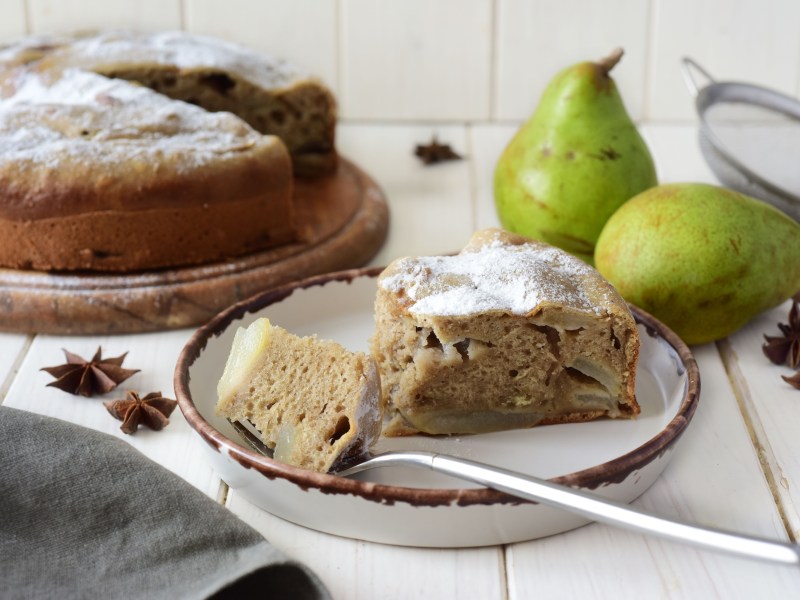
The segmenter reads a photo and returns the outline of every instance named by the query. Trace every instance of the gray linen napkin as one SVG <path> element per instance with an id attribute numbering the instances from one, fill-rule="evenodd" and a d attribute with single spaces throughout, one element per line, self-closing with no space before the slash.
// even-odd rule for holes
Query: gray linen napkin
<path id="1" fill-rule="evenodd" d="M 274 549 L 257 532 L 196 489 L 117 438 L 59 420 L 0 405 L 0 598 L 203 598 L 250 597 L 308 599 L 329 598 L 327 591 L 311 572 Z"/>

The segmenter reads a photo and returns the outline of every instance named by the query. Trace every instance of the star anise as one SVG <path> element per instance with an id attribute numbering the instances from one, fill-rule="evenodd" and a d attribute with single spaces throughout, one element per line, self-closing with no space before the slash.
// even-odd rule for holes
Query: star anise
<path id="1" fill-rule="evenodd" d="M 433 136 L 432 140 L 429 144 L 421 145 L 417 145 L 415 149 L 415 155 L 420 158 L 425 165 L 428 165 L 449 160 L 458 160 L 462 159 L 461 155 L 457 154 L 448 144 L 439 144 L 436 136 Z"/>
<path id="2" fill-rule="evenodd" d="M 763 335 L 766 341 L 762 347 L 764 353 L 774 364 L 787 364 L 792 368 L 798 368 L 800 365 L 800 311 L 798 307 L 798 300 L 793 300 L 792 306 L 789 313 L 789 320 L 788 324 L 779 323 L 778 327 L 783 335 L 781 336 L 771 336 Z"/>
<path id="3" fill-rule="evenodd" d="M 156 431 L 163 429 L 169 422 L 168 418 L 177 405 L 177 401 L 162 396 L 161 392 L 152 392 L 140 398 L 136 391 L 127 391 L 125 399 L 120 399 L 104 402 L 105 406 L 110 414 L 123 422 L 120 428 L 125 434 L 132 434 L 137 431 L 139 424 L 143 424 Z"/>
<path id="4" fill-rule="evenodd" d="M 782 379 L 794 387 L 800 390 L 800 371 L 798 371 L 792 376 L 787 377 L 782 375 Z"/>
<path id="5" fill-rule="evenodd" d="M 64 349 L 63 350 L 67 360 L 66 364 L 40 369 L 57 378 L 47 386 L 56 387 L 69 393 L 89 397 L 95 394 L 105 394 L 116 388 L 118 384 L 124 381 L 140 370 L 138 369 L 126 369 L 121 366 L 126 356 L 127 352 L 115 358 L 102 359 L 102 350 L 99 346 L 92 359 L 88 361 L 81 357 Z"/>

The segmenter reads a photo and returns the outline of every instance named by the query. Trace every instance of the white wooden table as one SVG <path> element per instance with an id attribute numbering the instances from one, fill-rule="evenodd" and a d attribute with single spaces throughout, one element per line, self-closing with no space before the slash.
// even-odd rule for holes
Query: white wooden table
<path id="1" fill-rule="evenodd" d="M 99 344 L 107 357 L 130 351 L 126 364 L 142 370 L 125 384 L 143 392 L 161 390 L 173 397 L 172 378 L 176 358 L 191 332 L 186 330 L 153 334 L 82 337 L 0 334 L 0 400 L 3 404 L 64 419 L 116 435 L 229 508 L 287 554 L 307 564 L 320 576 L 335 598 L 493 599 L 560 598 L 800 598 L 800 570 L 761 564 L 706 552 L 596 524 L 546 539 L 503 546 L 472 549 L 416 549 L 368 543 L 326 535 L 285 522 L 245 502 L 210 469 L 197 440 L 178 411 L 162 433 L 142 429 L 134 436 L 125 436 L 97 399 L 74 397 L 45 385 L 52 379 L 39 368 L 62 363 L 62 347 L 89 358 Z M 787 322 L 789 302 L 760 316 L 728 340 L 693 348 L 701 370 L 702 387 L 700 408 L 663 476 L 634 504 L 663 515 L 785 540 L 800 538 L 800 393 L 779 378 L 790 369 L 770 364 L 761 352 L 762 333 L 777 334 L 777 322 Z M 497 224 L 492 201 L 491 176 L 496 158 L 515 129 L 515 125 L 390 125 L 345 123 L 339 129 L 339 150 L 372 174 L 387 192 L 392 213 L 389 239 L 373 264 L 384 264 L 397 255 L 450 252 L 461 247 L 474 229 Z M 714 181 L 699 153 L 693 125 L 650 124 L 641 127 L 656 159 L 661 181 Z M 468 159 L 425 168 L 411 153 L 415 144 L 428 141 L 434 132 Z"/>

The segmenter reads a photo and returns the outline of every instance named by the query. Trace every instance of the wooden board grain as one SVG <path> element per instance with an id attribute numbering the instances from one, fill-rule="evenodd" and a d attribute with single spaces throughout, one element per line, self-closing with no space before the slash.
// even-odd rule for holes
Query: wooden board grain
<path id="1" fill-rule="evenodd" d="M 299 223 L 304 223 L 301 242 L 211 265 L 122 275 L 45 273 L 32 271 L 0 270 L 0 331 L 60 334 L 98 334 L 142 332 L 189 327 L 202 323 L 224 308 L 259 291 L 293 280 L 320 273 L 360 266 L 368 262 L 378 251 L 385 240 L 388 229 L 388 208 L 385 196 L 374 180 L 352 162 L 342 159 L 336 173 L 330 177 L 296 180 L 295 195 Z"/>

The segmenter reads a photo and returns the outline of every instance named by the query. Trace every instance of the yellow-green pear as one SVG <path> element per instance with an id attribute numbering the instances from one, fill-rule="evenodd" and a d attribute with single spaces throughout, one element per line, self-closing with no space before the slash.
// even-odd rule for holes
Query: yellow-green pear
<path id="1" fill-rule="evenodd" d="M 656 316 L 689 344 L 700 344 L 728 336 L 761 312 L 782 302 L 800 289 L 800 224 L 770 205 L 727 189 L 700 183 L 677 183 L 658 186 L 639 194 L 624 205 L 608 220 L 598 240 L 595 255 L 596 267 L 618 290 L 626 300 Z"/>
<path id="2" fill-rule="evenodd" d="M 496 166 L 494 181 L 494 197 L 499 218 L 505 229 L 550 243 L 591 262 L 596 240 L 605 222 L 620 205 L 638 193 L 657 184 L 656 174 L 649 150 L 627 113 L 615 83 L 609 74 L 622 55 L 622 49 L 618 49 L 603 61 L 579 63 L 562 71 L 547 86 L 533 115 L 518 131 L 505 149 Z"/>

